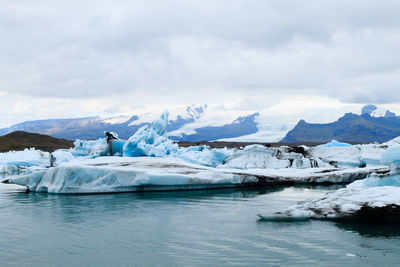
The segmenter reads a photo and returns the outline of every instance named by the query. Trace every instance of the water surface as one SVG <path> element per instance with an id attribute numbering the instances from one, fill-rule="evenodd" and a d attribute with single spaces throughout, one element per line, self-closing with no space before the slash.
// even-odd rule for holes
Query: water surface
<path id="1" fill-rule="evenodd" d="M 135 193 L 86 195 L 61 195 L 38 193 L 25 194 L 23 188 L 0 184 L 0 254 L 1 266 L 142 266 L 150 265 L 167 266 L 212 266 L 235 265 L 250 266 L 283 265 L 303 266 L 318 265 L 396 265 L 400 259 L 400 231 L 396 225 L 368 225 L 319 221 L 291 222 L 264 222 L 257 219 L 257 213 L 270 213 L 281 210 L 297 201 L 312 197 L 317 197 L 338 187 L 278 187 L 256 190 L 211 190 L 184 192 Z"/>

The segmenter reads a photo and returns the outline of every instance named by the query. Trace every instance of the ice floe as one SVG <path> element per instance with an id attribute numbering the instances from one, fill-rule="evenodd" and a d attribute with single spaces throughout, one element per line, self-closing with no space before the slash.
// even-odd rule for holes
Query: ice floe
<path id="1" fill-rule="evenodd" d="M 359 220 L 366 221 L 375 220 L 400 221 L 400 187 L 388 186 L 382 187 L 375 187 L 362 189 L 360 188 L 343 188 L 327 194 L 319 198 L 306 200 L 288 208 L 285 211 L 277 213 L 272 216 L 264 215 L 260 215 L 261 219 L 272 220 L 296 220 L 313 218 L 314 219 L 341 220 Z"/>
<path id="2" fill-rule="evenodd" d="M 380 174 L 375 174 L 361 180 L 355 181 L 344 188 L 328 193 L 321 197 L 314 199 L 308 199 L 290 207 L 284 211 L 276 213 L 272 215 L 260 215 L 261 218 L 267 220 L 296 220 L 313 218 L 316 219 L 341 220 L 357 220 L 368 221 L 372 220 L 393 221 L 400 221 L 400 174 L 398 174 L 400 163 L 400 153 L 399 146 L 395 145 L 382 154 L 382 162 L 391 167 L 391 173 Z"/>
<path id="3" fill-rule="evenodd" d="M 373 173 L 389 173 L 389 167 L 374 167 L 346 169 L 326 168 L 292 169 L 249 169 L 245 170 L 217 168 L 188 163 L 180 159 L 170 157 L 166 158 L 148 157 L 100 157 L 95 159 L 86 159 L 63 164 L 57 167 L 35 172 L 27 175 L 9 179 L 7 182 L 28 187 L 32 191 L 55 193 L 88 193 L 111 192 L 144 191 L 190 189 L 225 187 L 234 187 L 288 184 L 333 183 L 348 183 L 358 179 L 362 179 Z"/>

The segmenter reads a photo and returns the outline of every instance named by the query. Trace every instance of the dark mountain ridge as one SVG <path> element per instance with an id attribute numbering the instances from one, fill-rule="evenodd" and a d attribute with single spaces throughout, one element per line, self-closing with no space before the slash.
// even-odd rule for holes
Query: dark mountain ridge
<path id="1" fill-rule="evenodd" d="M 336 121 L 331 123 L 322 124 L 312 123 L 308 123 L 301 119 L 296 126 L 290 131 L 286 135 L 280 142 L 300 142 L 304 141 L 313 142 L 328 142 L 333 139 L 344 142 L 362 143 L 377 142 L 386 142 L 400 135 L 400 117 L 389 111 L 382 117 L 371 116 L 368 112 L 359 115 L 351 113 L 347 113 Z"/>

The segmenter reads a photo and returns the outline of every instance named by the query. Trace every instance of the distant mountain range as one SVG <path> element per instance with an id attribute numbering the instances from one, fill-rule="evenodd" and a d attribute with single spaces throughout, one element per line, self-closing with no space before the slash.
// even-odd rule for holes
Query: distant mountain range
<path id="1" fill-rule="evenodd" d="M 373 105 L 364 106 L 360 115 L 348 113 L 334 122 L 321 124 L 313 123 L 308 123 L 304 120 L 300 120 L 296 126 L 293 118 L 291 123 L 277 119 L 269 120 L 266 128 L 265 117 L 260 117 L 260 113 L 245 114 L 235 117 L 226 118 L 222 121 L 219 110 L 210 110 L 207 105 L 198 106 L 192 105 L 171 113 L 167 131 L 170 139 L 177 141 L 195 142 L 220 140 L 246 142 L 274 142 L 278 141 L 287 143 L 294 142 L 313 142 L 317 143 L 328 142 L 334 139 L 339 141 L 359 143 L 374 142 L 385 142 L 400 135 L 400 117 L 391 111 L 379 109 Z M 140 115 L 122 116 L 117 116 L 105 118 L 95 117 L 64 119 L 55 119 L 28 121 L 13 125 L 8 128 L 0 129 L 0 136 L 16 131 L 22 131 L 43 134 L 70 140 L 81 139 L 96 139 L 104 136 L 104 131 L 114 131 L 123 139 L 127 139 L 141 127 L 149 124 L 161 114 L 145 113 Z M 264 124 L 261 128 L 260 123 L 261 118 Z M 272 135 L 277 137 L 270 139 Z"/>
<path id="2" fill-rule="evenodd" d="M 63 119 L 55 119 L 28 121 L 13 125 L 8 128 L 0 129 L 0 136 L 16 131 L 21 131 L 44 134 L 59 138 L 71 140 L 80 139 L 96 139 L 104 136 L 104 131 L 112 131 L 117 133 L 120 138 L 126 139 L 133 135 L 141 126 L 148 125 L 157 117 L 155 114 L 146 113 L 141 115 L 125 116 L 121 116 L 106 118 L 94 117 Z M 170 120 L 168 126 L 169 138 L 178 141 L 189 141 L 191 142 L 216 140 L 226 138 L 233 138 L 251 134 L 257 132 L 257 126 L 255 119 L 259 114 L 257 113 L 241 116 L 230 122 L 215 126 L 208 125 L 204 125 L 204 121 L 198 125 L 196 124 L 202 117 L 208 105 L 198 106 L 193 105 L 187 107 L 182 113 L 175 116 Z M 185 125 L 186 131 L 183 129 Z"/>
<path id="3" fill-rule="evenodd" d="M 347 113 L 336 121 L 331 123 L 322 124 L 308 123 L 301 119 L 296 126 L 290 131 L 286 135 L 280 142 L 300 142 L 304 141 L 313 142 L 327 142 L 333 139 L 340 141 L 359 143 L 374 142 L 385 142 L 394 138 L 400 135 L 400 116 L 396 116 L 396 114 L 387 110 L 384 114 L 378 115 L 376 106 L 372 105 L 367 105 L 362 110 L 362 114 L 359 115 L 351 113 Z"/>

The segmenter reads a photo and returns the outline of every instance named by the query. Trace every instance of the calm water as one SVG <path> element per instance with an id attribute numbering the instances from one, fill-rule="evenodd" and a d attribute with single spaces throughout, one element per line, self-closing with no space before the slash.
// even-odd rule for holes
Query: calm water
<path id="1" fill-rule="evenodd" d="M 163 266 L 212 266 L 235 265 L 254 266 L 277 265 L 360 265 L 397 265 L 400 261 L 400 227 L 392 225 L 381 226 L 314 221 L 286 223 L 258 221 L 256 214 L 277 211 L 305 198 L 316 197 L 334 188 L 323 187 L 317 188 L 293 187 L 258 190 L 228 190 L 184 192 L 147 193 L 88 195 L 51 195 L 39 193 L 26 194 L 18 187 L 0 184 L 0 266 Z"/>

